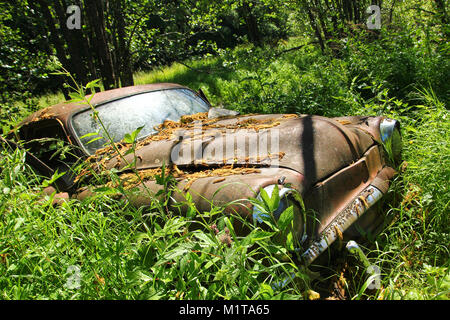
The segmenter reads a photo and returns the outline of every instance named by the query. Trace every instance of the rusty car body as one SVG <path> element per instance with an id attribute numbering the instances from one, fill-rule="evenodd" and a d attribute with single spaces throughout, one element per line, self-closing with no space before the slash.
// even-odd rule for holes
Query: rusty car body
<path id="1" fill-rule="evenodd" d="M 128 199 L 136 206 L 146 206 L 149 202 L 149 196 L 144 190 L 150 190 L 154 195 L 163 188 L 154 178 L 164 167 L 176 180 L 176 192 L 172 193 L 169 204 L 176 211 L 187 210 L 186 206 L 180 205 L 189 193 L 201 213 L 211 210 L 211 204 L 225 206 L 224 214 L 237 214 L 257 225 L 264 218 L 257 207 L 247 199 L 260 199 L 262 190 L 271 195 L 274 189 L 279 191 L 279 207 L 274 213 L 275 219 L 290 203 L 296 206 L 294 226 L 303 262 L 308 266 L 337 239 L 344 234 L 357 237 L 358 232 L 375 232 L 384 222 L 384 214 L 376 205 L 387 192 L 395 173 L 395 165 L 400 159 L 401 141 L 398 121 L 379 116 L 371 117 L 355 116 L 332 118 L 310 115 L 284 114 L 257 114 L 241 115 L 219 108 L 213 108 L 203 94 L 177 84 L 162 83 L 121 88 L 97 93 L 92 96 L 90 102 L 99 113 L 94 112 L 91 106 L 81 103 L 63 103 L 38 111 L 22 121 L 15 132 L 18 139 L 25 141 L 34 167 L 48 177 L 56 172 L 68 172 L 55 182 L 59 190 L 69 192 L 72 198 L 82 199 L 92 194 L 92 188 L 79 186 L 90 170 L 75 175 L 69 171 L 76 159 L 69 156 L 63 159 L 53 156 L 55 149 L 46 145 L 46 139 L 56 138 L 63 142 L 60 146 L 74 146 L 74 153 L 88 163 L 90 169 L 100 173 L 112 169 L 119 171 L 123 187 L 143 191 Z M 142 126 L 132 152 L 128 152 L 132 144 L 123 142 L 124 134 L 131 132 Z M 112 138 L 116 143 L 116 148 L 107 145 L 104 129 L 110 129 L 117 133 Z M 298 193 L 304 201 L 305 210 L 294 200 L 294 192 Z M 103 118 L 106 127 L 102 129 L 96 118 Z"/>

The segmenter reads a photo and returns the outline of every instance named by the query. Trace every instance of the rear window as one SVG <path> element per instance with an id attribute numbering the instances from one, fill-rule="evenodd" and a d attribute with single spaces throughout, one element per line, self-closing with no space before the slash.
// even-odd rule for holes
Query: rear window
<path id="1" fill-rule="evenodd" d="M 207 112 L 210 106 L 202 99 L 189 89 L 178 88 L 144 93 L 131 96 L 109 102 L 96 107 L 99 119 L 101 120 L 109 134 L 115 142 L 121 141 L 127 133 L 131 133 L 140 127 L 144 126 L 137 137 L 141 139 L 157 132 L 154 127 L 162 123 L 166 120 L 178 121 L 182 115 L 189 115 L 201 112 Z M 84 148 L 90 154 L 103 147 L 108 143 L 107 136 L 98 120 L 94 119 L 92 110 L 87 110 L 73 116 L 72 121 L 72 125 Z"/>

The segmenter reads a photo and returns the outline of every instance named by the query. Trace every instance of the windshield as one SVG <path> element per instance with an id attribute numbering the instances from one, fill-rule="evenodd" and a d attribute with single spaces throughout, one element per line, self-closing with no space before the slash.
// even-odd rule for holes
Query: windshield
<path id="1" fill-rule="evenodd" d="M 136 138 L 140 139 L 157 132 L 154 127 L 162 123 L 166 120 L 178 121 L 184 115 L 189 115 L 201 112 L 207 112 L 209 108 L 208 104 L 193 92 L 187 89 L 169 89 L 144 93 L 131 96 L 109 102 L 96 107 L 99 117 L 109 134 L 115 142 L 121 141 L 128 132 L 130 134 L 138 128 L 143 127 Z M 89 154 L 93 154 L 97 150 L 105 146 L 108 142 L 107 137 L 99 122 L 94 119 L 92 110 L 87 110 L 77 114 L 72 119 L 72 125 L 84 147 Z"/>

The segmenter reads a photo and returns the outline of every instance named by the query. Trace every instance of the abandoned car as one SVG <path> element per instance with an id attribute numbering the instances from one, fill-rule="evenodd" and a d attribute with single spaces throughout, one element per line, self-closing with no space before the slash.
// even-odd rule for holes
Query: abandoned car
<path id="1" fill-rule="evenodd" d="M 273 218 L 278 219 L 283 211 L 292 205 L 294 210 L 292 227 L 304 264 L 309 265 L 337 239 L 342 239 L 342 234 L 356 237 L 361 232 L 375 232 L 383 225 L 384 215 L 376 204 L 387 192 L 401 156 L 400 126 L 397 121 L 379 116 L 372 117 L 354 116 L 334 118 L 296 114 L 255 114 L 241 115 L 234 111 L 212 107 L 202 92 L 197 92 L 177 84 L 162 83 L 129 87 L 100 92 L 93 95 L 90 104 L 78 102 L 63 103 L 43 109 L 31 115 L 21 122 L 14 132 L 15 138 L 24 141 L 30 164 L 44 175 L 51 176 L 56 172 L 65 173 L 54 182 L 60 192 L 68 192 L 72 198 L 83 199 L 96 191 L 85 184 L 92 172 L 100 174 L 112 169 L 119 173 L 119 183 L 124 189 L 139 190 L 127 199 L 137 206 L 147 206 L 150 196 L 165 188 L 154 179 L 164 171 L 175 179 L 175 191 L 170 194 L 169 205 L 174 212 L 187 210 L 182 204 L 188 193 L 200 212 L 210 212 L 212 204 L 225 207 L 224 214 L 237 214 L 245 220 L 258 225 L 267 217 L 262 207 L 247 199 L 260 200 L 277 192 L 279 197 L 278 207 L 273 210 Z M 80 157 L 87 166 L 82 172 L 73 173 L 70 168 Z M 72 149 L 61 157 L 61 150 L 68 147 Z"/>

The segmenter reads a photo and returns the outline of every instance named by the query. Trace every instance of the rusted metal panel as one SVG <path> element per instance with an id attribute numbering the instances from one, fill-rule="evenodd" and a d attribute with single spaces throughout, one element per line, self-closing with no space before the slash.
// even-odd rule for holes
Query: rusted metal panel
<path id="1" fill-rule="evenodd" d="M 319 116 L 286 114 L 254 115 L 230 115 L 214 118 L 208 117 L 208 112 L 181 117 L 180 121 L 166 121 L 158 126 L 158 132 L 139 141 L 134 153 L 126 155 L 124 162 L 111 147 L 102 149 L 87 159 L 92 168 L 100 172 L 114 168 L 120 170 L 136 158 L 136 167 L 144 185 L 128 171 L 121 173 L 122 182 L 131 189 L 137 187 L 137 192 L 128 196 L 131 203 L 137 206 L 145 206 L 150 204 L 155 194 L 163 188 L 155 182 L 154 175 L 164 165 L 177 180 L 176 187 L 169 204 L 173 211 L 185 212 L 187 208 L 183 202 L 188 191 L 200 212 L 211 211 L 211 205 L 226 206 L 224 214 L 236 213 L 247 219 L 252 220 L 252 207 L 248 199 L 256 197 L 260 189 L 272 185 L 288 184 L 302 195 L 310 216 L 306 224 L 307 239 L 303 244 L 309 246 L 303 256 L 306 262 L 310 263 L 357 220 L 366 228 L 379 223 L 381 217 L 372 205 L 386 193 L 395 171 L 385 163 L 385 154 L 382 146 L 393 125 L 383 117 L 367 117 L 357 116 L 329 118 Z M 76 144 L 80 143 L 71 126 L 71 116 L 90 107 L 85 105 L 73 103 L 62 103 L 37 112 L 20 123 L 23 128 L 50 119 L 56 119 L 63 127 L 70 143 Z M 141 93 L 167 89 L 188 88 L 175 84 L 153 84 L 118 89 L 96 93 L 90 102 L 96 106 L 114 100 Z M 89 187 L 76 192 L 73 197 L 82 199 L 93 194 Z M 117 144 L 123 154 L 131 145 Z M 380 132 L 380 126 L 384 122 L 384 133 Z M 242 225 L 236 228 L 244 233 Z M 360 215 L 367 211 L 361 220 Z"/>
<path id="2" fill-rule="evenodd" d="M 293 118 L 283 118 L 283 115 L 254 115 L 216 121 L 213 126 L 198 124 L 198 130 L 194 127 L 183 127 L 173 132 L 174 137 L 166 140 L 152 141 L 138 147 L 136 151 L 137 160 L 137 169 L 147 169 L 160 167 L 164 163 L 168 165 L 173 162 L 173 155 L 183 154 L 176 161 L 177 166 L 243 164 L 257 166 L 277 166 L 289 168 L 304 175 L 309 186 L 358 160 L 365 151 L 375 142 L 365 133 L 354 134 L 342 125 L 328 118 L 312 116 L 301 116 Z M 128 155 L 127 162 L 123 161 L 117 156 L 104 162 L 104 169 L 116 168 L 121 169 L 132 160 L 133 155 Z M 276 124 L 268 128 L 256 130 L 251 127 L 240 129 L 237 124 L 250 120 L 257 122 L 265 121 L 267 125 Z M 262 153 L 258 149 L 253 147 L 255 142 L 270 141 L 273 136 L 277 136 L 278 144 L 275 148 L 270 142 L 266 152 Z"/>

